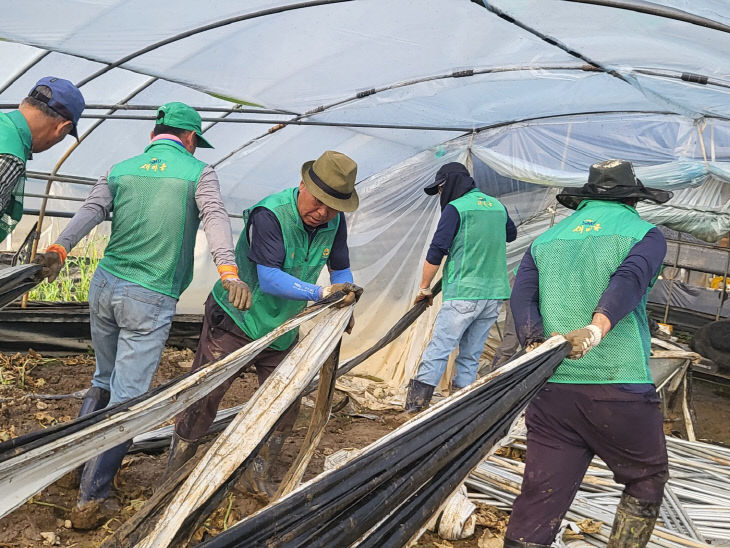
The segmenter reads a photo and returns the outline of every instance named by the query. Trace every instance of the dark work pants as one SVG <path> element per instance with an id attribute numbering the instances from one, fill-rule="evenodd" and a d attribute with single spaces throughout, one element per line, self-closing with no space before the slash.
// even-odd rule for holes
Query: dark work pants
<path id="1" fill-rule="evenodd" d="M 548 383 L 529 404 L 526 415 L 527 435 L 526 464 L 521 493 L 515 501 L 506 535 L 509 539 L 548 545 L 553 542 L 565 514 L 569 508 L 593 456 L 598 455 L 612 471 L 616 482 L 625 485 L 624 492 L 642 501 L 660 502 L 668 475 L 668 463 L 658 396 L 653 388 L 645 393 L 632 393 L 610 384 L 594 385 L 577 385 Z"/>
<path id="2" fill-rule="evenodd" d="M 223 310 L 211 295 L 206 299 L 202 331 L 191 370 L 196 370 L 237 350 L 252 341 Z M 176 417 L 175 432 L 186 441 L 195 441 L 204 435 L 214 420 L 221 400 L 239 374 L 236 373 L 208 395 L 190 406 Z M 252 360 L 257 372 L 259 386 L 265 381 L 289 352 L 289 350 L 280 351 L 267 348 Z M 277 430 L 287 433 L 291 431 L 299 412 L 300 399 L 297 399 L 286 411 L 277 426 Z"/>

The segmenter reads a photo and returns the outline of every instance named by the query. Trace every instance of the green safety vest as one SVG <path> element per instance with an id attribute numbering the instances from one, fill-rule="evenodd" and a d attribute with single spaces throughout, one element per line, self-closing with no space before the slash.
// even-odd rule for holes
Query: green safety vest
<path id="1" fill-rule="evenodd" d="M 99 266 L 113 275 L 177 299 L 192 280 L 195 238 L 199 224 L 199 213 L 195 199 L 195 193 L 200 176 L 206 164 L 198 160 L 183 147 L 170 141 L 155 141 L 147 146 L 144 153 L 115 165 L 107 178 L 113 200 L 113 211 L 111 237 Z"/>
<path id="2" fill-rule="evenodd" d="M 608 286 L 611 276 L 625 259 L 633 247 L 654 225 L 642 220 L 634 208 L 619 202 L 592 200 L 583 200 L 576 212 L 538 237 L 532 245 L 532 255 L 539 272 L 539 304 L 546 337 L 554 332 L 565 333 L 589 325 L 601 296 Z M 651 341 L 646 310 L 647 291 L 638 305 L 609 331 L 597 347 L 590 350 L 583 358 L 576 360 L 565 359 L 548 382 L 576 384 L 631 383 L 652 383 L 652 377 L 648 366 Z"/>
<path id="3" fill-rule="evenodd" d="M 444 268 L 443 281 L 443 300 L 509 299 L 510 295 L 506 261 L 506 229 L 507 213 L 503 205 L 495 198 L 474 189 L 449 203 L 456 208 L 460 217 L 460 226 L 451 246 Z"/>
<path id="4" fill-rule="evenodd" d="M 19 111 L 15 110 L 8 113 L 0 113 L 0 154 L 8 154 L 17 157 L 25 164 L 27 160 L 31 156 L 32 136 L 26 120 Z M 24 172 L 18 178 L 14 185 L 10 200 L 6 209 L 0 213 L 0 242 L 4 240 L 7 236 L 17 225 L 23 214 L 23 202 L 25 178 Z"/>
<path id="5" fill-rule="evenodd" d="M 326 265 L 339 224 L 339 214 L 324 227 L 318 229 L 311 244 L 297 209 L 298 188 L 294 187 L 269 196 L 243 212 L 244 228 L 237 243 L 235 253 L 240 278 L 248 284 L 252 293 L 252 304 L 248 311 L 237 310 L 228 300 L 228 295 L 220 280 L 214 286 L 212 293 L 216 301 L 243 331 L 249 337 L 255 340 L 267 334 L 306 308 L 306 301 L 292 300 L 271 295 L 263 292 L 259 284 L 256 263 L 248 259 L 250 244 L 248 240 L 248 221 L 253 210 L 258 207 L 263 207 L 273 212 L 281 227 L 286 255 L 282 269 L 285 272 L 301 280 L 312 284 L 316 283 L 322 268 Z M 298 329 L 294 329 L 277 338 L 269 347 L 276 350 L 284 350 L 290 347 L 298 335 Z"/>

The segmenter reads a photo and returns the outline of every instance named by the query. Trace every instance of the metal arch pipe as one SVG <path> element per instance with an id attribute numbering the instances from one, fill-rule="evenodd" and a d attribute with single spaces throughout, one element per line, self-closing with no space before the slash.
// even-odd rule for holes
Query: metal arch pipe
<path id="1" fill-rule="evenodd" d="M 695 15 L 679 9 L 665 6 L 643 0 L 563 0 L 570 2 L 595 5 L 632 11 L 679 21 L 727 33 L 730 33 L 730 26 L 724 24 L 707 18 Z"/>

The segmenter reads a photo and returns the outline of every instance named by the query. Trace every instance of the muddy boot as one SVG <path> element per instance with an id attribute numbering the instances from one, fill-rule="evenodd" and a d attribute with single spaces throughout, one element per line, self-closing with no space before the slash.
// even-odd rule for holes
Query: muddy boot
<path id="1" fill-rule="evenodd" d="M 435 387 L 421 382 L 413 378 L 409 383 L 405 406 L 405 411 L 414 414 L 419 412 L 428 406 L 432 397 Z"/>
<path id="2" fill-rule="evenodd" d="M 123 459 L 132 443 L 131 439 L 98 455 L 87 462 L 82 473 L 77 503 L 71 513 L 71 521 L 74 529 L 94 529 L 112 517 L 115 509 L 111 501 L 107 501 L 114 477 L 121 465 Z"/>
<path id="3" fill-rule="evenodd" d="M 87 391 L 82 402 L 78 417 L 81 417 L 106 407 L 110 398 L 110 392 L 92 385 Z M 80 466 L 68 473 L 58 480 L 58 485 L 67 489 L 78 489 L 80 480 L 83 469 L 83 466 Z"/>
<path id="4" fill-rule="evenodd" d="M 607 548 L 644 548 L 650 539 L 659 511 L 661 503 L 645 502 L 625 493 L 621 497 L 616 513 Z"/>
<path id="5" fill-rule="evenodd" d="M 180 468 L 190 459 L 195 455 L 199 444 L 198 440 L 192 441 L 188 441 L 181 437 L 174 431 L 172 438 L 166 470 L 162 478 L 163 482 L 169 478 L 172 474 Z"/>
<path id="6" fill-rule="evenodd" d="M 283 432 L 275 431 L 243 473 L 243 480 L 247 488 L 252 492 L 265 495 L 270 498 L 276 493 L 277 485 L 271 478 L 271 471 L 274 464 L 278 459 L 288 434 Z"/>
<path id="7" fill-rule="evenodd" d="M 525 542 L 505 538 L 504 543 L 504 548 L 550 548 L 550 545 L 539 544 L 535 543 Z"/>

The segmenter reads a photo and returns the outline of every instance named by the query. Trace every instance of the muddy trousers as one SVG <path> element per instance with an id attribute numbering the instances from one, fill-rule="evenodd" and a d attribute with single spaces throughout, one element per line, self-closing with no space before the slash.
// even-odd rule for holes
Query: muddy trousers
<path id="1" fill-rule="evenodd" d="M 507 539 L 546 545 L 551 544 L 576 493 L 593 456 L 598 455 L 613 472 L 615 481 L 625 486 L 624 493 L 642 501 L 658 503 L 662 500 L 664 485 L 668 478 L 668 464 L 664 433 L 662 429 L 663 418 L 658 405 L 659 399 L 654 389 L 641 393 L 630 392 L 612 385 L 577 385 L 548 383 L 529 404 L 526 415 L 527 435 L 526 465 L 521 493 L 515 501 L 506 534 Z"/>
<path id="2" fill-rule="evenodd" d="M 223 310 L 210 294 L 206 302 L 202 330 L 192 367 L 196 370 L 211 362 L 224 357 L 252 341 Z M 239 374 L 234 374 L 207 396 L 197 401 L 176 417 L 175 433 L 186 441 L 195 441 L 204 436 L 213 422 L 220 403 L 225 394 Z M 287 354 L 289 350 L 280 351 L 266 348 L 253 361 L 260 385 L 267 379 Z M 300 399 L 297 399 L 287 410 L 277 425 L 277 431 L 288 433 L 292 430 L 299 411 Z"/>

